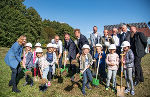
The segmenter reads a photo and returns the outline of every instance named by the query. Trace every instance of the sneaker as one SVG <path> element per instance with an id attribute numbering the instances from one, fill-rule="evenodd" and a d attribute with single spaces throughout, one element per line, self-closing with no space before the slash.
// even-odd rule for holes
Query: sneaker
<path id="1" fill-rule="evenodd" d="M 51 82 L 49 80 L 48 82 L 48 86 L 51 86 Z"/>
<path id="2" fill-rule="evenodd" d="M 85 91 L 82 91 L 83 96 L 87 96 L 86 95 Z"/>
<path id="3" fill-rule="evenodd" d="M 135 95 L 135 93 L 133 89 L 131 92 L 131 95 Z"/>
<path id="4" fill-rule="evenodd" d="M 109 89 L 109 87 L 106 87 L 106 91 L 110 90 Z"/>
<path id="5" fill-rule="evenodd" d="M 34 77 L 34 81 L 37 81 L 37 79 L 38 78 Z"/>
<path id="6" fill-rule="evenodd" d="M 91 89 L 88 85 L 87 87 L 86 85 L 87 89 L 91 90 Z"/>
<path id="7" fill-rule="evenodd" d="M 116 90 L 113 86 L 112 91 L 112 92 L 116 92 Z"/>
<path id="8" fill-rule="evenodd" d="M 130 91 L 131 90 L 127 88 L 124 92 L 125 93 L 129 93 Z"/>

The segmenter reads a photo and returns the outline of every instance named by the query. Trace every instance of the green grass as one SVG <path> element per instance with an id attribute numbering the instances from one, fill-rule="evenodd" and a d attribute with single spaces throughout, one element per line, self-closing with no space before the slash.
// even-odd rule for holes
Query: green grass
<path id="1" fill-rule="evenodd" d="M 18 85 L 18 87 L 21 91 L 21 93 L 15 93 L 11 92 L 12 89 L 13 88 L 8 86 L 8 83 L 11 77 L 11 71 L 9 67 L 9 66 L 6 65 L 4 61 L 5 54 L 7 53 L 8 49 L 9 48 L 0 47 L 0 84 L 0 97 L 43 97 L 41 96 L 46 97 L 82 97 L 81 88 L 82 87 L 73 87 L 71 86 L 72 84 L 69 77 L 63 79 L 63 83 L 58 83 L 58 79 L 57 78 L 52 81 L 52 86 L 48 88 L 49 89 L 45 92 L 40 92 L 39 89 L 39 84 L 35 82 L 33 87 L 27 86 L 23 87 L 23 82 L 24 84 L 25 80 L 23 77 L 20 81 Z M 150 76 L 149 78 L 150 72 L 150 54 L 147 54 L 142 60 L 142 64 L 144 76 L 144 83 L 140 83 L 139 85 L 135 87 L 135 97 L 150 97 Z M 99 88 L 96 88 L 92 87 L 92 90 L 88 90 L 86 89 L 87 96 L 90 97 L 116 97 L 116 95 L 110 89 L 107 91 L 105 90 L 105 86 L 101 84 L 100 83 Z M 117 76 L 117 82 L 119 85 L 120 81 L 120 78 L 121 77 Z M 129 93 L 128 95 L 126 94 L 127 97 L 131 97 L 131 95 Z M 123 85 L 125 86 L 125 81 L 124 79 Z M 80 86 L 82 86 L 82 84 L 80 81 Z"/>

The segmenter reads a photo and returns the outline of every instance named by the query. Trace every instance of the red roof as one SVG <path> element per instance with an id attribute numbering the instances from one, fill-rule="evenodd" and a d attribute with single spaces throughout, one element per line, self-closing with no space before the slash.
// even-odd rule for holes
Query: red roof
<path id="1" fill-rule="evenodd" d="M 144 36 L 150 37 L 150 30 L 146 23 L 130 23 L 125 25 L 129 26 L 127 27 L 134 25 L 132 26 L 136 26 L 138 32 L 142 32 L 146 35 Z M 106 25 L 105 24 L 104 29 L 108 30 L 108 31 L 111 36 L 112 33 L 112 29 L 115 28 L 113 27 L 118 28 L 118 32 L 121 32 L 120 26 L 123 24 L 115 24 L 117 25 Z M 124 24 L 126 23 L 122 23 Z"/>

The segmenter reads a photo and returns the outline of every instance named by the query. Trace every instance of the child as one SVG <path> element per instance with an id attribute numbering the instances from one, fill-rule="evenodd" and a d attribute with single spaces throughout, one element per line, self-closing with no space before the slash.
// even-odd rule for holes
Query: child
<path id="1" fill-rule="evenodd" d="M 50 64 L 43 55 L 43 51 L 42 48 L 37 48 L 36 51 L 36 53 L 38 60 L 36 61 L 39 65 L 40 73 L 42 77 L 42 79 L 47 79 L 47 77 L 49 70 L 49 66 Z"/>
<path id="2" fill-rule="evenodd" d="M 31 47 L 32 49 L 32 44 L 31 43 L 27 43 L 25 46 L 25 50 L 23 54 L 23 64 L 22 62 L 23 67 L 29 71 L 31 71 L 31 70 L 33 66 L 33 58 L 32 51 Z M 32 78 L 28 75 L 25 76 L 26 81 L 24 85 L 25 86 L 30 82 L 27 80 L 31 79 L 30 87 L 31 86 L 32 87 L 33 86 L 33 82 Z"/>
<path id="3" fill-rule="evenodd" d="M 105 60 L 106 56 L 105 51 L 102 51 L 103 48 L 101 44 L 96 44 L 96 52 L 94 58 L 96 59 L 96 63 L 98 67 L 99 54 L 101 57 L 99 64 L 99 73 L 102 78 L 103 78 L 103 81 L 106 81 L 106 73 L 105 68 L 106 68 L 105 64 Z"/>
<path id="4" fill-rule="evenodd" d="M 38 75 L 40 78 L 40 72 L 37 64 L 35 64 L 37 60 L 36 53 L 34 49 L 33 54 L 33 58 L 34 70 L 34 81 L 37 81 L 36 75 L 38 70 Z M 41 46 L 41 44 L 39 42 L 35 44 L 35 49 L 38 48 L 42 47 Z"/>
<path id="5" fill-rule="evenodd" d="M 56 52 L 55 54 L 53 44 L 49 43 L 47 46 L 47 51 L 45 55 L 46 60 L 50 63 L 49 67 L 48 80 L 48 86 L 51 86 L 51 82 L 50 82 L 52 78 L 52 75 L 56 74 L 55 73 L 55 65 L 57 57 L 56 59 Z"/>
<path id="6" fill-rule="evenodd" d="M 85 44 L 84 46 L 83 44 L 82 50 L 83 50 L 81 55 L 80 58 L 80 71 L 83 75 L 82 91 L 83 95 L 86 95 L 85 90 L 85 86 L 89 89 L 90 89 L 89 84 L 89 82 L 92 82 L 92 76 L 90 68 L 89 70 L 90 64 L 91 66 L 93 62 L 92 61 L 92 57 L 89 53 L 90 49 L 89 45 Z"/>
<path id="7" fill-rule="evenodd" d="M 113 78 L 113 86 L 112 91 L 115 92 L 116 92 L 116 88 L 115 90 L 116 86 L 116 76 L 118 68 L 119 62 L 119 57 L 117 53 L 115 52 L 116 50 L 116 45 L 115 44 L 111 44 L 109 47 L 109 52 L 111 52 L 107 55 L 106 59 L 106 63 L 108 66 L 107 81 L 106 86 L 106 90 L 110 89 L 109 88 L 111 77 Z"/>
<path id="8" fill-rule="evenodd" d="M 126 88 L 125 93 L 131 92 L 130 93 L 132 94 L 130 95 L 135 95 L 134 91 L 134 87 L 132 77 L 132 72 L 134 65 L 134 55 L 131 49 L 130 48 L 130 43 L 128 41 L 124 41 L 121 46 L 123 48 L 123 52 L 125 55 L 125 56 L 124 60 L 120 60 L 124 63 L 124 72 L 127 86 L 127 90 Z M 131 85 L 131 90 L 129 86 L 129 85 L 129 81 Z"/>

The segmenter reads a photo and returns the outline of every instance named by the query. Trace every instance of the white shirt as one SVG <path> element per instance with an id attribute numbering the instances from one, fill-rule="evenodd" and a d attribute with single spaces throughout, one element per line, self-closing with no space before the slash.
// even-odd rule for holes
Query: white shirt
<path id="1" fill-rule="evenodd" d="M 96 33 L 94 33 L 94 34 L 97 39 L 98 34 Z"/>
<path id="2" fill-rule="evenodd" d="M 52 44 L 56 44 L 58 49 L 59 53 L 62 53 L 62 41 L 60 39 L 57 44 L 53 38 L 51 41 Z"/>
<path id="3" fill-rule="evenodd" d="M 118 45 L 119 47 L 120 43 L 119 41 L 120 41 L 118 37 L 116 36 L 118 35 L 113 35 L 114 42 L 117 47 Z"/>
<path id="4" fill-rule="evenodd" d="M 88 57 L 86 53 L 85 58 L 85 67 L 88 66 Z"/>

